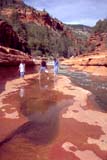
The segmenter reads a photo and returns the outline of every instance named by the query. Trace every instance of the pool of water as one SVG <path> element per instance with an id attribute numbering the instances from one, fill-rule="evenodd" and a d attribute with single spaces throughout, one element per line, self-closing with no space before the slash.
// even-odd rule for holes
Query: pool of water
<path id="1" fill-rule="evenodd" d="M 61 160 L 70 159 L 68 160 L 75 159 L 79 159 L 75 154 L 75 150 L 79 150 L 84 157 L 84 151 L 86 148 L 86 152 L 90 148 L 90 144 L 87 143 L 87 139 L 91 135 L 97 139 L 99 136 L 99 132 L 104 133 L 100 131 L 101 127 L 97 126 L 96 124 L 91 126 L 85 121 L 82 122 L 78 120 L 78 121 L 71 117 L 67 119 L 62 117 L 63 113 L 68 110 L 68 106 L 72 105 L 74 102 L 72 97 L 68 95 L 64 95 L 60 92 L 51 89 L 55 86 L 55 82 L 52 76 L 48 79 L 44 79 L 39 80 L 36 78 L 29 82 L 28 86 L 20 87 L 18 91 L 8 94 L 4 100 L 6 104 L 10 104 L 2 109 L 0 113 L 1 117 L 1 130 L 4 130 L 3 134 L 7 134 L 4 139 L 0 140 L 0 160 L 11 160 L 15 158 L 15 160 L 56 160 L 63 159 Z M 80 72 L 70 72 L 66 70 L 60 70 L 60 73 L 70 77 L 73 83 L 86 89 L 90 90 L 96 95 L 96 99 L 106 113 L 106 101 L 103 100 L 107 99 L 103 95 L 106 91 L 107 87 L 106 78 L 102 79 L 99 77 L 90 76 L 89 74 Z M 7 72 L 2 70 L 5 79 L 1 78 L 1 82 L 6 82 L 6 80 L 12 79 L 19 76 L 16 75 L 17 67 L 16 70 L 12 68 L 12 72 Z M 82 109 L 82 113 L 84 113 L 85 117 L 90 120 L 91 115 L 89 114 L 87 118 L 87 110 Z M 75 115 L 79 113 L 78 109 L 71 112 Z M 95 154 L 97 149 L 97 153 L 99 153 L 99 147 L 95 147 Z M 31 68 L 30 74 L 37 71 Z M 18 113 L 18 119 L 14 119 L 16 113 Z M 101 150 L 101 152 L 104 158 L 107 156 Z M 69 146 L 70 142 L 74 143 L 74 146 Z M 69 153 L 68 150 L 64 150 L 62 146 L 71 151 Z M 101 95 L 101 102 L 99 99 L 98 95 Z M 9 118 L 3 116 L 7 114 Z M 7 129 L 8 127 L 10 131 L 9 134 Z M 105 142 L 103 139 L 101 143 Z M 102 108 L 100 112 L 102 113 Z M 96 137 L 94 136 L 96 132 Z M 89 148 L 86 147 L 89 145 Z M 94 147 L 91 149 L 94 150 Z M 81 116 L 81 109 L 80 114 Z M 104 105 L 101 104 L 104 103 Z M 91 145 L 94 146 L 94 144 Z"/>
<path id="2" fill-rule="evenodd" d="M 8 94 L 5 101 L 10 103 L 10 106 L 6 108 L 5 106 L 5 112 L 11 112 L 14 107 L 14 110 L 18 110 L 19 114 L 20 114 L 27 118 L 27 122 L 23 124 L 12 133 L 6 137 L 3 141 L 0 142 L 0 146 L 11 141 L 19 135 L 27 139 L 32 143 L 36 144 L 37 145 L 42 145 L 47 144 L 54 140 L 54 139 L 58 133 L 58 129 L 60 113 L 62 110 L 72 102 L 72 97 L 66 95 L 66 96 L 59 92 L 51 90 L 55 85 L 53 77 L 48 78 L 50 79 L 42 79 L 40 80 L 36 79 L 29 83 L 29 85 L 19 88 L 19 90 L 11 94 Z"/>

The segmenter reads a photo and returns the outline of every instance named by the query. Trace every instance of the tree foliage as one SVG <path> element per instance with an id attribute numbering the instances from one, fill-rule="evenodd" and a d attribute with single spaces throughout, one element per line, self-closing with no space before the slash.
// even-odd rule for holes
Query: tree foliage
<path id="1" fill-rule="evenodd" d="M 6 19 L 10 25 L 12 25 L 14 30 L 16 31 L 19 36 L 20 37 L 26 41 L 28 45 L 28 49 L 29 48 L 33 51 L 31 52 L 40 55 L 40 54 L 51 55 L 55 55 L 55 54 L 60 56 L 69 57 L 73 55 L 74 49 L 76 47 L 80 50 L 83 51 L 83 47 L 77 46 L 75 46 L 74 42 L 68 37 L 67 36 L 64 32 L 60 32 L 53 30 L 52 29 L 45 26 L 40 25 L 33 22 L 25 22 L 21 21 L 19 13 L 13 8 L 13 13 L 10 19 L 9 20 L 6 16 Z"/>
<path id="2" fill-rule="evenodd" d="M 94 32 L 105 33 L 103 32 L 107 33 L 107 19 L 103 19 L 105 20 L 99 20 L 93 28 L 93 32 Z"/>

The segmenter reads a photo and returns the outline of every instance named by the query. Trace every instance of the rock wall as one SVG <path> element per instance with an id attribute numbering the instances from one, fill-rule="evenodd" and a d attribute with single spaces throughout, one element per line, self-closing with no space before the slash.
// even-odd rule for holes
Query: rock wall
<path id="1" fill-rule="evenodd" d="M 25 23 L 27 22 L 27 23 L 31 22 L 35 23 L 39 25 L 47 26 L 49 28 L 56 30 L 62 31 L 64 30 L 64 26 L 63 23 L 56 19 L 51 17 L 46 11 L 39 11 L 30 7 L 26 5 L 25 4 L 23 8 L 23 5 L 19 5 L 17 8 L 17 5 L 14 5 L 12 9 L 11 7 L 9 8 L 10 7 L 4 8 L 2 8 L 1 13 L 2 16 L 7 16 L 5 17 L 11 18 L 11 17 L 13 14 L 13 8 L 15 8 L 16 14 L 17 12 L 20 20 L 21 21 Z"/>
<path id="2" fill-rule="evenodd" d="M 79 57 L 67 59 L 61 62 L 62 65 L 68 65 L 72 72 L 73 71 L 78 70 L 79 72 L 79 70 L 84 72 L 88 72 L 94 75 L 103 76 L 107 76 L 107 49 L 106 51 L 100 52 L 93 55 L 79 56 Z"/>
<path id="3" fill-rule="evenodd" d="M 10 65 L 8 66 L 18 65 L 21 61 L 22 60 L 27 64 L 31 65 L 35 65 L 34 64 L 33 60 L 31 56 L 26 54 L 25 53 L 18 50 L 13 49 L 1 46 L 0 47 L 0 66 Z"/>
<path id="4" fill-rule="evenodd" d="M 0 45 L 7 47 L 16 49 L 20 50 L 24 52 L 26 52 L 30 54 L 30 50 L 28 49 L 27 44 L 24 40 L 20 39 L 19 38 L 15 31 L 13 30 L 12 26 L 7 23 L 7 22 L 0 20 Z"/>
<path id="5" fill-rule="evenodd" d="M 89 51 L 102 51 L 107 49 L 107 33 L 95 33 L 91 35 L 89 39 L 88 38 L 87 48 L 89 48 Z"/>

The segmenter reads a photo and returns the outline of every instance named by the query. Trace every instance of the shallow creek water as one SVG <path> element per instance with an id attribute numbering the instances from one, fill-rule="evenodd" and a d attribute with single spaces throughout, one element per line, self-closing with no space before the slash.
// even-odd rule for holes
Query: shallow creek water
<path id="1" fill-rule="evenodd" d="M 107 156 L 107 149 L 105 149 L 107 144 L 105 137 L 101 140 L 100 138 L 104 134 L 100 126 L 100 122 L 95 119 L 90 122 L 85 121 L 85 118 L 90 120 L 91 118 L 87 113 L 87 109 L 81 109 L 84 118 L 82 122 L 78 117 L 62 118 L 63 113 L 68 110 L 68 106 L 74 103 L 73 97 L 69 95 L 64 95 L 60 92 L 56 91 L 52 91 L 52 88 L 55 87 L 55 82 L 52 76 L 49 81 L 44 79 L 40 81 L 37 79 L 30 81 L 28 86 L 23 87 L 19 87 L 18 91 L 8 94 L 4 100 L 4 104 L 8 104 L 4 108 L 0 109 L 0 126 L 1 130 L 0 137 L 0 160 L 57 160 L 72 160 L 106 160 Z M 86 73 L 76 72 L 67 72 L 67 70 L 60 70 L 60 74 L 63 74 L 69 77 L 75 84 L 80 86 L 90 91 L 96 95 L 96 101 L 101 107 L 101 111 L 98 110 L 98 114 L 105 117 L 105 112 L 107 112 L 107 83 L 106 78 L 102 79 L 99 77 L 90 76 L 90 75 Z M 1 93 L 4 90 L 6 81 L 18 77 L 17 68 L 13 69 L 12 68 L 8 70 L 3 72 L 2 69 L 0 80 L 1 80 L 0 89 Z M 72 114 L 76 115 L 77 114 L 81 115 L 78 109 L 72 109 Z M 99 142 L 88 142 L 89 137 L 95 140 Z M 26 73 L 37 72 L 37 69 L 30 70 Z M 103 147 L 103 150 L 100 146 L 100 142 Z"/>
<path id="2" fill-rule="evenodd" d="M 96 101 L 99 105 L 103 111 L 107 112 L 107 77 L 95 76 L 85 72 L 77 71 L 73 72 L 75 71 L 60 70 L 60 73 L 65 75 L 69 77 L 70 77 L 71 80 L 74 84 L 79 86 L 92 92 L 94 95 L 96 99 Z"/>

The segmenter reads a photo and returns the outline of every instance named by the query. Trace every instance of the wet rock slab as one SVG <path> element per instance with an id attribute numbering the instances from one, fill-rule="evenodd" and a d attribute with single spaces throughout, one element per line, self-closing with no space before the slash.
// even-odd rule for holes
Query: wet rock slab
<path id="1" fill-rule="evenodd" d="M 7 136 L 1 138 L 0 153 L 0 160 L 10 160 L 14 158 L 14 156 L 16 160 L 33 160 L 37 159 L 48 160 L 59 160 L 59 158 L 62 160 L 68 159 L 79 160 L 79 159 L 84 160 L 106 160 L 107 154 L 107 139 L 106 141 L 107 133 L 107 118 L 106 113 L 102 112 L 99 108 L 95 101 L 89 97 L 92 96 L 91 92 L 78 87 L 74 86 L 69 79 L 63 76 L 60 76 L 54 79 L 50 77 L 50 81 L 39 81 L 36 77 L 29 81 L 28 86 L 19 87 L 18 90 L 13 93 L 10 92 L 6 97 L 2 100 L 3 104 L 8 105 L 1 108 L 0 111 L 2 124 L 5 126 L 11 130 Z M 11 127 L 13 123 L 15 127 Z M 4 134 L 6 131 L 4 126 L 4 128 Z M 13 116 L 12 113 L 17 114 Z M 3 131 L 3 125 L 1 127 Z M 5 114 L 8 113 L 8 116 Z"/>

